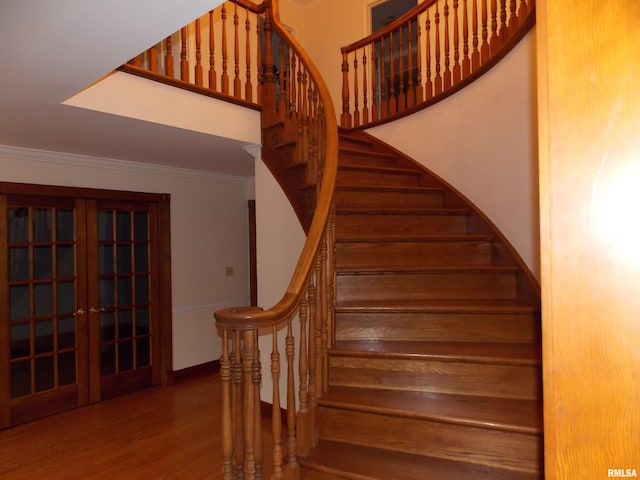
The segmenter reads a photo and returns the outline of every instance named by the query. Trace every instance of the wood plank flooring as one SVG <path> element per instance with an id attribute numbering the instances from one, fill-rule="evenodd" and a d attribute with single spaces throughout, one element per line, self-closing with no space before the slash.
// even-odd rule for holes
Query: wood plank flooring
<path id="1" fill-rule="evenodd" d="M 221 479 L 222 451 L 220 440 L 220 380 L 218 374 L 211 374 L 206 377 L 198 377 L 175 383 L 166 388 L 156 387 L 73 410 L 0 431 L 0 479 L 13 480 L 37 479 L 42 480 L 107 480 L 217 480 Z M 265 430 L 265 443 L 272 443 L 269 434 Z"/>

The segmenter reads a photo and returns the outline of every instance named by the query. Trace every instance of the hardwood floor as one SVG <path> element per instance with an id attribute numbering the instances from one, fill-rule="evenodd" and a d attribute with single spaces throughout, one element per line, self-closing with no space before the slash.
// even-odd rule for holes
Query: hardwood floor
<path id="1" fill-rule="evenodd" d="M 165 389 L 156 387 L 73 410 L 0 431 L 0 478 L 10 480 L 36 479 L 57 480 L 97 479 L 174 480 L 221 480 L 222 451 L 220 441 L 220 380 L 218 374 L 176 382 Z M 271 442 L 265 430 L 265 443 Z"/>

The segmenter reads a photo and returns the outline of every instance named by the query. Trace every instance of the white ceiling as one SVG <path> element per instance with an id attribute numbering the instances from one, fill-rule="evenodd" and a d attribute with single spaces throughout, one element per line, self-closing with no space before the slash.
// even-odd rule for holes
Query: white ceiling
<path id="1" fill-rule="evenodd" d="M 64 101 L 118 67 L 134 56 L 222 2 L 218 0 L 55 0 L 0 0 L 0 145 L 184 167 L 243 176 L 253 175 L 253 160 L 242 148 L 241 142 L 187 130 L 64 105 Z M 217 152 L 213 162 L 211 152 Z"/>

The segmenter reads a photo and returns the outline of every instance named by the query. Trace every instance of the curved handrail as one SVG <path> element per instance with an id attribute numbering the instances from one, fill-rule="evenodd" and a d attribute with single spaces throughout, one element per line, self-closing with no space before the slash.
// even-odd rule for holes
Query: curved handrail
<path id="1" fill-rule="evenodd" d="M 341 128 L 367 128 L 389 122 L 418 111 L 442 100 L 479 78 L 496 64 L 519 42 L 535 23 L 535 0 L 425 0 L 383 28 L 362 39 L 341 48 L 343 78 Z"/>
<path id="2" fill-rule="evenodd" d="M 335 112 L 329 91 L 318 69 L 296 40 L 281 23 L 277 1 L 273 1 L 272 6 L 273 26 L 280 36 L 294 49 L 315 82 L 325 110 L 326 132 L 326 154 L 322 179 L 318 194 L 316 207 L 307 236 L 298 261 L 289 284 L 283 297 L 273 306 L 266 310 L 261 309 L 229 308 L 215 312 L 216 324 L 223 329 L 250 330 L 271 326 L 285 320 L 294 312 L 301 300 L 307 283 L 313 271 L 331 208 L 337 173 L 338 153 L 338 130 Z"/>

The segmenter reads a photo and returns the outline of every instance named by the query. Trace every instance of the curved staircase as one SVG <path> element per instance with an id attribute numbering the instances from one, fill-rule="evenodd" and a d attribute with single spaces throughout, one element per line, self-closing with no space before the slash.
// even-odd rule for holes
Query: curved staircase
<path id="1" fill-rule="evenodd" d="M 422 480 L 437 479 L 460 480 L 533 480 L 542 478 L 542 418 L 539 290 L 530 273 L 487 219 L 441 180 L 396 151 L 362 132 L 341 133 L 335 204 L 335 338 L 329 352 L 329 386 L 318 402 L 318 442 L 309 455 L 299 459 L 302 479 Z"/>

